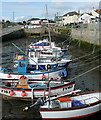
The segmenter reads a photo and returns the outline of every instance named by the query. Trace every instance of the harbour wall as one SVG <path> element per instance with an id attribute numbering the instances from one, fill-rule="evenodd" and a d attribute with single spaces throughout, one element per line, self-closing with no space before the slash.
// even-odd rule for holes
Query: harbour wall
<path id="1" fill-rule="evenodd" d="M 71 37 L 74 39 L 76 39 L 86 42 L 96 45 L 100 45 L 101 46 L 100 34 L 101 32 L 101 22 L 97 22 L 97 23 L 81 24 L 78 28 L 74 29 L 72 29 L 71 32 Z"/>
<path id="2" fill-rule="evenodd" d="M 72 39 L 76 39 L 82 41 L 90 43 L 90 44 L 101 45 L 100 35 L 101 31 L 100 31 L 96 29 L 88 30 L 90 29 L 82 29 L 76 28 L 78 29 L 72 29 L 71 32 L 71 37 Z"/>
<path id="3" fill-rule="evenodd" d="M 65 39 L 69 38 L 70 37 L 75 40 L 75 39 L 79 41 L 82 41 L 90 43 L 90 44 L 99 45 L 101 46 L 101 42 L 100 37 L 101 30 L 99 29 L 99 25 L 89 25 L 91 26 L 86 26 L 86 29 L 85 27 L 83 28 L 84 27 L 79 28 L 81 27 L 77 28 L 73 28 L 70 30 L 67 28 L 63 29 L 65 28 L 55 27 L 54 26 L 50 28 L 51 30 L 51 37 L 53 33 L 56 35 L 57 35 L 65 37 Z M 12 32 L 8 34 L 3 35 L 2 38 L 3 41 L 10 39 L 25 37 L 25 36 L 30 35 L 30 36 L 33 35 L 44 36 L 46 34 L 46 30 L 43 26 L 42 28 L 30 29 L 22 29 L 15 31 Z"/>
<path id="4" fill-rule="evenodd" d="M 14 31 L 8 34 L 2 36 L 2 41 L 11 40 L 9 39 L 14 39 L 18 38 L 25 37 L 25 33 L 23 29 L 19 29 L 21 30 Z"/>

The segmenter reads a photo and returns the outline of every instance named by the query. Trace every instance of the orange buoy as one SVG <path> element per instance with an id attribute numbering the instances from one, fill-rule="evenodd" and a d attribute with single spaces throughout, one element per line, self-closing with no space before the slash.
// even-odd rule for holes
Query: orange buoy
<path id="1" fill-rule="evenodd" d="M 26 92 L 24 91 L 22 91 L 21 95 L 22 97 L 26 96 Z"/>
<path id="2" fill-rule="evenodd" d="M 13 90 L 10 91 L 10 96 L 13 96 L 15 94 Z"/>

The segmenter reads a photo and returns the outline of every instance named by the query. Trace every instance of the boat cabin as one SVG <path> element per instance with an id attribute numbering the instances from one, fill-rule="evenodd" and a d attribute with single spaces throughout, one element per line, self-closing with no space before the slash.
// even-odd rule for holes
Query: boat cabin
<path id="1" fill-rule="evenodd" d="M 16 88 L 28 88 L 28 80 L 23 74 L 18 81 L 18 86 L 17 84 Z"/>
<path id="2" fill-rule="evenodd" d="M 49 102 L 45 103 L 45 105 L 41 107 L 44 108 L 64 108 L 77 107 L 85 105 L 80 101 L 78 100 L 73 100 L 69 97 L 61 97 L 63 98 L 59 98 L 56 100 L 50 101 L 50 104 Z"/>
<path id="3" fill-rule="evenodd" d="M 18 73 L 29 73 L 30 71 L 30 73 L 36 70 L 50 70 L 50 69 L 54 70 L 58 68 L 57 64 L 49 64 L 37 65 L 39 64 L 31 65 L 29 64 L 28 60 L 18 60 Z"/>

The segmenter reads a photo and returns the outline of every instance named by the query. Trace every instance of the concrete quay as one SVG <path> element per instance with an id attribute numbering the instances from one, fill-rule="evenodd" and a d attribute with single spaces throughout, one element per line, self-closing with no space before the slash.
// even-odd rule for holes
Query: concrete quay
<path id="1" fill-rule="evenodd" d="M 3 43 L 3 41 L 12 39 L 17 38 L 24 37 L 25 36 L 24 32 L 24 28 L 23 30 L 20 25 L 19 26 L 15 26 L 1 29 L 0 32 L 0 37 L 2 41 Z"/>
<path id="2" fill-rule="evenodd" d="M 15 31 L 21 30 L 21 26 L 10 26 L 12 27 L 8 27 L 6 28 L 0 29 L 0 37 L 4 36 L 5 35 L 9 34 Z"/>

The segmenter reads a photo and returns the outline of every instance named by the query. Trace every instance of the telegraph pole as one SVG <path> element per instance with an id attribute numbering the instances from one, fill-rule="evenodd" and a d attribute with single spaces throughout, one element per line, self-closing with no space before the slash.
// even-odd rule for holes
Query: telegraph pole
<path id="1" fill-rule="evenodd" d="M 48 14 L 47 3 L 45 6 L 46 10 L 45 19 L 48 19 Z"/>
<path id="2" fill-rule="evenodd" d="M 13 23 L 14 21 L 14 16 L 15 12 L 13 10 Z"/>

